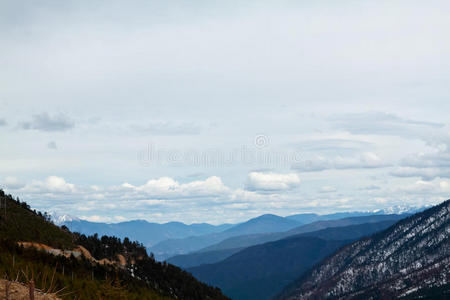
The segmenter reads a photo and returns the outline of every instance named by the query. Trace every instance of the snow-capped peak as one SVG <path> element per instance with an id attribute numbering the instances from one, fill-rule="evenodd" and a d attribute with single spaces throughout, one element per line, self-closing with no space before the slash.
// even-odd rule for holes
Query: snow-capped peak
<path id="1" fill-rule="evenodd" d="M 55 224 L 59 226 L 64 224 L 65 223 L 73 221 L 77 221 L 81 219 L 78 218 L 67 214 L 62 214 L 55 212 L 51 212 L 50 215 L 51 219 L 53 222 Z"/>
<path id="2" fill-rule="evenodd" d="M 397 205 L 389 207 L 379 210 L 377 211 L 380 212 L 384 214 L 399 214 L 408 213 L 413 214 L 424 210 L 431 206 L 420 206 L 402 205 Z"/>

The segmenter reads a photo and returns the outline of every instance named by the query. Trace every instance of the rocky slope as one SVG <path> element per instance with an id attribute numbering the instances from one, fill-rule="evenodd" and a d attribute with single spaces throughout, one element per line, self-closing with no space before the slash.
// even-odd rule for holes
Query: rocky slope
<path id="1" fill-rule="evenodd" d="M 322 299 L 326 298 L 341 299 L 369 298 L 382 299 L 387 299 L 407 296 L 421 290 L 437 288 L 447 285 L 450 281 L 450 199 L 441 204 L 407 218 L 399 222 L 386 230 L 368 238 L 360 240 L 343 248 L 311 270 L 285 290 L 278 298 L 283 299 Z"/>

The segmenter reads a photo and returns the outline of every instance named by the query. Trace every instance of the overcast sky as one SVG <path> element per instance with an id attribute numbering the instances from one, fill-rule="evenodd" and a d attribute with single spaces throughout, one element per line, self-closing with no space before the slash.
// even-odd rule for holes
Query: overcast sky
<path id="1" fill-rule="evenodd" d="M 0 186 L 40 210 L 69 214 L 89 220 L 111 222 L 134 219 L 162 222 L 170 221 L 219 223 L 241 221 L 265 213 L 284 215 L 305 212 L 325 212 L 380 209 L 397 205 L 418 206 L 438 203 L 450 197 L 450 3 L 446 1 L 217 1 L 33 1 L 0 1 Z"/>

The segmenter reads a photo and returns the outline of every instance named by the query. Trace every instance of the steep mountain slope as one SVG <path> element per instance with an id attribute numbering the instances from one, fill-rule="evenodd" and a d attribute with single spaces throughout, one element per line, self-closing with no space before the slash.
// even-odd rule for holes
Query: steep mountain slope
<path id="1" fill-rule="evenodd" d="M 396 221 L 408 216 L 406 215 L 373 215 L 348 218 L 337 220 L 323 221 L 319 221 L 309 224 L 300 226 L 286 232 L 266 233 L 260 234 L 244 235 L 228 238 L 218 243 L 199 250 L 193 253 L 182 255 L 178 255 L 168 258 L 167 261 L 176 265 L 184 268 L 197 266 L 203 264 L 209 263 L 209 264 L 218 262 L 228 257 L 237 252 L 237 250 L 264 243 L 279 240 L 289 236 L 293 236 L 297 234 L 311 232 L 330 227 L 339 227 L 348 226 L 354 224 L 372 223 L 386 221 Z"/>
<path id="2" fill-rule="evenodd" d="M 32 241 L 38 243 L 42 243 L 57 248 L 61 248 L 72 249 L 74 245 L 72 241 L 72 237 L 57 226 L 51 223 L 48 215 L 33 211 L 30 208 L 25 202 L 21 202 L 12 198 L 10 195 L 5 195 L 3 191 L 0 188 L 0 238 L 4 239 L 8 238 L 12 238 L 16 241 Z"/>
<path id="3" fill-rule="evenodd" d="M 274 232 L 285 231 L 296 227 L 300 224 L 298 222 L 274 215 L 264 215 L 251 219 L 246 222 L 237 225 L 222 232 L 200 236 L 188 237 L 189 238 L 166 240 L 150 248 L 157 258 L 164 259 L 175 255 L 193 252 L 205 247 L 212 245 L 232 236 L 268 232 Z"/>
<path id="4" fill-rule="evenodd" d="M 112 236 L 116 236 L 123 239 L 123 238 L 127 237 L 133 240 L 138 240 L 143 243 L 146 247 L 150 247 L 162 241 L 169 239 L 175 239 L 208 234 L 223 231 L 235 226 L 231 224 L 224 224 L 217 226 L 205 223 L 187 225 L 179 222 L 172 222 L 161 224 L 148 222 L 144 220 L 136 220 L 110 224 L 85 221 L 85 220 L 74 219 L 74 220 L 63 221 L 61 224 L 67 226 L 72 232 L 79 232 L 88 235 L 92 235 L 96 233 L 100 236 L 105 235 Z M 61 216 L 57 219 L 61 219 L 65 216 Z"/>
<path id="5" fill-rule="evenodd" d="M 399 220 L 396 219 L 389 220 L 378 222 L 370 222 L 361 224 L 346 226 L 332 227 L 316 231 L 303 233 L 296 235 L 287 237 L 287 239 L 299 237 L 304 237 L 308 236 L 315 237 L 327 240 L 345 240 L 358 239 L 362 237 L 367 236 L 385 229 L 394 224 Z"/>
<path id="6" fill-rule="evenodd" d="M 268 243 L 247 248 L 216 264 L 204 265 L 188 269 L 194 276 L 211 284 L 219 286 L 227 295 L 236 300 L 241 299 L 269 299 L 300 274 L 322 259 L 350 241 L 386 228 L 396 221 L 386 221 L 379 223 L 371 223 L 338 228 L 330 228 L 315 232 L 307 233 Z"/>
<path id="7" fill-rule="evenodd" d="M 171 257 L 166 260 L 169 263 L 177 266 L 184 269 L 198 266 L 206 264 L 212 264 L 223 260 L 240 251 L 244 249 L 245 247 L 241 248 L 236 248 L 220 250 L 215 250 L 203 252 L 195 252 L 191 254 L 182 255 L 178 255 Z"/>
<path id="8" fill-rule="evenodd" d="M 309 299 L 338 298 L 342 299 L 363 298 L 390 298 L 406 296 L 420 290 L 438 289 L 450 283 L 450 199 L 439 205 L 414 215 L 399 222 L 388 229 L 369 238 L 363 239 L 345 247 L 324 261 L 293 284 L 278 297 L 284 299 Z"/>
<path id="9" fill-rule="evenodd" d="M 425 299 L 442 300 L 446 300 L 450 299 L 450 283 L 447 283 L 447 284 L 435 287 L 419 289 L 399 298 L 400 299 L 405 300 L 416 299 Z"/>
<path id="10" fill-rule="evenodd" d="M 43 214 L 30 210 L 27 204 L 14 199 L 0 190 L 1 215 L 0 220 L 0 274 L 8 278 L 26 282 L 33 277 L 38 289 L 56 291 L 64 288 L 64 295 L 58 295 L 64 299 L 191 299 L 227 299 L 219 290 L 199 282 L 189 274 L 175 266 L 155 261 L 153 257 L 147 255 L 145 248 L 141 244 L 124 239 L 123 243 L 119 238 L 105 236 L 100 239 L 96 236 L 87 237 L 83 235 L 73 234 L 66 229 L 60 228 L 51 223 L 47 214 Z"/>

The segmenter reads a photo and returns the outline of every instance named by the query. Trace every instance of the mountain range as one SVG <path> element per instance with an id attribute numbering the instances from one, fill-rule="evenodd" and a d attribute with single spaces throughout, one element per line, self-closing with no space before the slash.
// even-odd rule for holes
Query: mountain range
<path id="1" fill-rule="evenodd" d="M 160 242 L 149 249 L 158 259 L 166 259 L 177 255 L 181 255 L 201 251 L 220 250 L 245 247 L 279 239 L 288 236 L 304 232 L 317 230 L 330 227 L 330 222 L 337 220 L 342 220 L 340 226 L 343 226 L 367 222 L 364 218 L 369 218 L 375 216 L 386 215 L 381 210 L 376 212 L 355 212 L 339 213 L 327 215 L 305 214 L 300 214 L 284 217 L 273 215 L 263 215 L 243 223 L 238 224 L 225 231 L 206 235 L 183 238 L 184 239 L 171 239 Z M 230 244 L 228 245 L 215 245 L 222 242 Z M 310 227 L 301 227 L 310 224 Z M 405 211 L 404 215 L 409 214 Z"/>
<path id="2" fill-rule="evenodd" d="M 171 239 L 163 241 L 152 247 L 150 247 L 150 251 L 156 255 L 154 256 L 162 260 L 175 255 L 190 253 L 220 242 L 227 238 L 241 235 L 263 233 L 269 233 L 289 230 L 298 226 L 302 223 L 275 215 L 266 214 L 249 220 L 247 222 L 241 223 L 221 232 L 198 236 L 193 236 L 181 239 Z"/>
<path id="3" fill-rule="evenodd" d="M 325 221 L 318 221 L 303 225 L 298 226 L 288 231 L 246 235 L 240 235 L 226 239 L 216 244 L 204 248 L 192 253 L 183 255 L 179 255 L 168 258 L 167 261 L 173 264 L 184 268 L 197 266 L 203 264 L 211 264 L 222 260 L 247 247 L 273 241 L 303 233 L 311 232 L 332 227 L 343 227 L 345 226 L 394 220 L 400 220 L 410 214 L 404 214 L 402 215 L 370 215 L 354 217 L 350 217 L 341 219 L 333 219 Z"/>
<path id="4" fill-rule="evenodd" d="M 299 234 L 276 241 L 262 244 L 246 248 L 217 263 L 204 265 L 186 269 L 200 280 L 209 284 L 220 287 L 225 294 L 235 300 L 267 300 L 272 298 L 285 286 L 295 279 L 309 268 L 344 245 L 362 237 L 384 229 L 395 223 L 395 219 L 387 221 L 367 223 L 342 227 L 334 227 L 316 231 Z"/>
<path id="5" fill-rule="evenodd" d="M 89 235 L 93 234 L 115 236 L 123 239 L 127 237 L 133 240 L 138 240 L 146 246 L 149 251 L 153 253 L 157 259 L 163 260 L 173 256 L 191 253 L 199 251 L 221 250 L 249 246 L 282 238 L 277 235 L 271 236 L 272 233 L 277 233 L 291 230 L 302 225 L 322 221 L 330 221 L 344 218 L 377 215 L 385 214 L 386 210 L 380 210 L 373 212 L 345 212 L 321 215 L 310 213 L 296 214 L 284 217 L 268 214 L 254 218 L 242 223 L 213 225 L 206 223 L 196 223 L 188 225 L 180 222 L 170 222 L 162 224 L 149 222 L 144 220 L 133 220 L 124 222 L 114 223 L 91 222 L 86 220 L 82 220 L 66 214 L 51 213 L 50 216 L 55 224 L 65 226 L 72 231 Z M 207 248 L 235 236 L 238 241 L 226 241 L 236 245 L 221 247 L 217 249 L 209 249 Z M 391 207 L 388 212 L 408 211 L 409 212 L 417 210 L 417 208 L 407 207 Z M 239 246 L 240 236 L 245 243 Z M 286 236 L 296 233 L 289 232 Z"/>
<path id="6" fill-rule="evenodd" d="M 60 215 L 52 214 L 52 219 L 56 225 L 64 225 L 72 231 L 90 235 L 97 233 L 100 236 L 105 235 L 123 238 L 127 237 L 133 240 L 138 240 L 148 248 L 164 240 L 171 239 L 202 235 L 223 231 L 234 226 L 231 224 L 222 224 L 217 226 L 206 223 L 196 223 L 188 225 L 180 222 L 170 222 L 162 224 L 149 222 L 144 220 L 135 220 L 117 223 L 110 223 L 92 222 L 76 218 L 66 215 Z"/>
<path id="7" fill-rule="evenodd" d="M 57 287 L 66 289 L 80 298 L 129 299 L 215 299 L 256 300 L 281 299 L 389 299 L 395 298 L 414 299 L 448 299 L 450 292 L 450 200 L 425 210 L 407 210 L 401 214 L 384 214 L 386 211 L 340 213 L 329 215 L 299 214 L 286 217 L 263 215 L 243 223 L 222 225 L 170 223 L 160 224 L 137 220 L 112 224 L 88 222 L 67 216 L 49 215 L 34 211 L 26 204 L 0 190 L 1 215 L 0 222 L 0 269 L 7 277 L 26 283 L 31 273 L 42 291 L 52 294 Z M 140 242 L 133 242 L 127 237 L 131 234 L 152 240 L 161 240 L 150 248 L 167 244 L 171 250 L 196 252 L 170 258 L 164 262 L 158 262 Z M 95 235 L 73 233 L 69 230 L 76 226 Z M 101 236 L 108 230 L 125 237 Z M 52 272 L 56 282 L 48 285 L 48 277 Z M 171 239 L 172 236 L 185 236 L 180 239 Z M 173 265 L 180 265 L 185 271 Z"/>
<path id="8" fill-rule="evenodd" d="M 441 299 L 448 299 L 449 294 L 450 270 L 450 199 L 441 204 L 411 216 L 399 222 L 385 230 L 368 238 L 362 239 L 342 248 L 302 276 L 288 287 L 279 295 L 277 299 L 368 299 L 372 298 L 381 299 L 390 299 L 404 297 L 419 299 L 427 298 L 434 294 Z"/>

